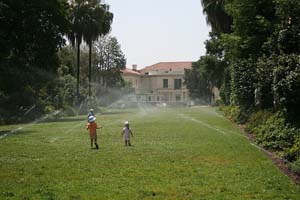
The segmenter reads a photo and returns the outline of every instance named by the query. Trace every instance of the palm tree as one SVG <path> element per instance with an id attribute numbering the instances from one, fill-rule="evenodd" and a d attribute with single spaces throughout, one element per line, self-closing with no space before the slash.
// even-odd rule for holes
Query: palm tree
<path id="1" fill-rule="evenodd" d="M 206 20 L 208 25 L 209 24 L 212 28 L 212 32 L 221 33 L 227 33 L 231 32 L 232 19 L 225 11 L 225 1 L 227 0 L 201 0 L 201 1 L 203 8 L 203 13 L 207 15 Z"/>
<path id="2" fill-rule="evenodd" d="M 77 47 L 77 82 L 76 89 L 77 103 L 79 103 L 79 95 L 80 71 L 80 46 L 82 42 L 83 32 L 83 28 L 88 17 L 88 5 L 86 0 L 70 0 L 71 13 L 70 14 L 71 30 L 69 34 L 68 33 L 68 37 L 73 47 L 76 45 Z"/>
<path id="3" fill-rule="evenodd" d="M 88 16 L 85 23 L 84 27 L 83 36 L 84 41 L 86 42 L 89 48 L 89 73 L 88 77 L 89 83 L 89 96 L 91 96 L 91 60 L 92 48 L 93 42 L 97 40 L 100 36 L 105 35 L 110 31 L 113 18 L 113 14 L 109 12 L 109 6 L 105 4 L 101 4 L 101 0 L 87 0 L 88 2 Z"/>

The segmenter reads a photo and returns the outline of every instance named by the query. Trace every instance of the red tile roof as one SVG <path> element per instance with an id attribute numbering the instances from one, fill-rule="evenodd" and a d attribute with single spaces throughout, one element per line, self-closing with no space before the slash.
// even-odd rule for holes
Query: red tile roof
<path id="1" fill-rule="evenodd" d="M 178 70 L 191 69 L 192 65 L 193 62 L 160 62 L 153 65 L 149 66 L 148 66 L 140 70 L 135 70 L 127 68 L 126 68 L 120 71 L 125 75 L 142 75 L 141 71 L 142 72 L 152 71 L 159 70 L 168 70 L 168 72 L 171 68 L 174 71 Z"/>
<path id="2" fill-rule="evenodd" d="M 124 74 L 133 75 L 140 75 L 140 72 L 138 70 L 134 70 L 127 68 L 124 69 L 120 71 Z"/>
<path id="3" fill-rule="evenodd" d="M 149 66 L 146 67 L 141 70 L 142 71 L 146 71 L 163 70 L 167 70 L 171 69 L 174 70 L 178 70 L 191 69 L 192 65 L 192 62 L 159 62 L 159 63 Z"/>

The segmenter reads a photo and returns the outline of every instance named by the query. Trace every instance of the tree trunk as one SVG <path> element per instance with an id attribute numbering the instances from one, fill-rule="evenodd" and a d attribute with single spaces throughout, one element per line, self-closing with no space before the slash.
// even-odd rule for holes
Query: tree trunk
<path id="1" fill-rule="evenodd" d="M 91 94 L 91 59 L 92 49 L 92 45 L 90 42 L 89 47 L 89 65 L 88 70 L 89 71 L 88 74 L 89 72 L 88 78 L 89 84 L 88 85 L 89 89 L 88 87 L 89 91 L 89 93 L 88 93 L 90 98 Z"/>
<path id="2" fill-rule="evenodd" d="M 79 78 L 80 72 L 80 44 L 81 43 L 77 42 L 77 81 L 76 90 L 77 104 L 79 104 L 79 94 L 80 96 L 79 91 L 79 80 L 80 76 Z"/>

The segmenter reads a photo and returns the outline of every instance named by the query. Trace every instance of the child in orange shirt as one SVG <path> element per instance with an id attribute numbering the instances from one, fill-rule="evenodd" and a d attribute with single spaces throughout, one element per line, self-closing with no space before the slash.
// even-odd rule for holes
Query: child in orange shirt
<path id="1" fill-rule="evenodd" d="M 93 146 L 93 142 L 95 145 L 97 150 L 98 148 L 99 150 L 99 147 L 97 143 L 97 134 L 96 129 L 102 128 L 102 126 L 99 126 L 98 128 L 96 121 L 95 123 L 96 118 L 94 116 L 90 116 L 88 120 L 88 122 L 86 126 L 87 130 L 89 130 L 90 137 L 91 143 L 91 149 Z"/>

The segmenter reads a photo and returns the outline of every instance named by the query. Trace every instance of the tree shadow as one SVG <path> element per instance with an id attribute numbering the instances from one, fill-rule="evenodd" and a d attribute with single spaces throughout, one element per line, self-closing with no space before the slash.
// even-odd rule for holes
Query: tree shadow
<path id="1" fill-rule="evenodd" d="M 42 121 L 38 122 L 41 123 L 46 123 L 61 122 L 81 122 L 85 120 L 87 120 L 87 118 L 81 117 L 79 118 L 60 118 L 50 119 L 46 119 Z"/>
<path id="2" fill-rule="evenodd" d="M 6 137 L 8 137 L 14 135 L 23 135 L 28 134 L 33 132 L 35 131 L 31 131 L 19 129 L 13 129 L 11 130 L 1 130 L 0 133 L 0 139 Z"/>
<path id="3" fill-rule="evenodd" d="M 8 130 L 2 130 L 4 131 L 0 131 L 0 137 L 6 135 L 11 131 Z"/>

